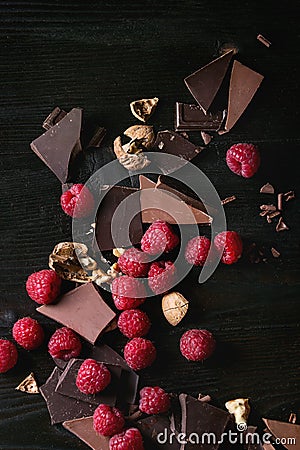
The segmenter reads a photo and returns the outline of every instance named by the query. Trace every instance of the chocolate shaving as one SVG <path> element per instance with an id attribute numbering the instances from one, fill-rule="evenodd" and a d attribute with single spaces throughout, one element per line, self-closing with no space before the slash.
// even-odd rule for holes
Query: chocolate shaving
<path id="1" fill-rule="evenodd" d="M 261 42 L 264 45 L 269 48 L 271 46 L 271 42 L 261 34 L 258 34 L 257 36 L 257 40 Z"/>
<path id="2" fill-rule="evenodd" d="M 297 416 L 296 413 L 291 413 L 289 419 L 289 423 L 296 424 L 297 420 Z"/>
<path id="3" fill-rule="evenodd" d="M 278 251 L 273 247 L 271 248 L 271 252 L 274 258 L 276 258 L 280 257 L 280 252 Z"/>
<path id="4" fill-rule="evenodd" d="M 203 131 L 201 131 L 201 136 L 205 145 L 207 145 L 211 142 L 212 138 L 212 136 L 207 133 Z"/>
<path id="5" fill-rule="evenodd" d="M 272 219 L 277 216 L 280 215 L 280 211 L 275 211 L 267 215 L 267 218 Z"/>
<path id="6" fill-rule="evenodd" d="M 95 147 L 99 148 L 104 138 L 106 133 L 106 129 L 102 127 L 98 127 L 95 132 L 88 144 L 86 148 Z"/>
<path id="7" fill-rule="evenodd" d="M 283 193 L 279 193 L 277 197 L 277 209 L 280 211 L 282 211 L 282 205 Z"/>
<path id="8" fill-rule="evenodd" d="M 273 194 L 274 194 L 274 188 L 270 183 L 266 183 L 265 185 L 261 187 L 260 192 L 260 193 Z"/>
<path id="9" fill-rule="evenodd" d="M 235 195 L 231 195 L 233 196 L 227 197 L 221 201 L 221 204 L 224 205 L 233 201 L 236 200 L 236 196 Z"/>
<path id="10" fill-rule="evenodd" d="M 37 384 L 37 383 L 34 377 L 34 374 L 31 372 L 15 389 L 20 391 L 25 392 L 29 394 L 39 394 L 39 390 Z"/>
<path id="11" fill-rule="evenodd" d="M 283 194 L 284 199 L 286 202 L 291 200 L 295 198 L 295 195 L 294 191 L 288 191 L 288 192 Z"/>
<path id="12" fill-rule="evenodd" d="M 53 111 L 49 114 L 43 122 L 42 127 L 46 130 L 48 130 L 56 124 L 67 115 L 67 112 L 58 107 L 55 107 Z"/>
<path id="13" fill-rule="evenodd" d="M 198 399 L 200 401 L 205 402 L 209 402 L 211 401 L 211 397 L 208 395 L 204 395 L 200 393 L 199 392 Z"/>
<path id="14" fill-rule="evenodd" d="M 284 222 L 282 218 L 281 216 L 276 226 L 276 231 L 278 232 L 282 231 L 289 230 L 289 228 Z"/>

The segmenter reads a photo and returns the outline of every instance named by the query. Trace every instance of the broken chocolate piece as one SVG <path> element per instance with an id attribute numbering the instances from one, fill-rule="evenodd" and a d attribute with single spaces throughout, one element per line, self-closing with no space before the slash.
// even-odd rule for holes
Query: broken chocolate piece
<path id="1" fill-rule="evenodd" d="M 97 212 L 95 234 L 95 238 L 100 251 L 111 250 L 120 247 L 126 247 L 139 244 L 143 233 L 141 214 L 136 212 L 140 211 L 140 207 L 139 200 L 135 194 L 132 201 L 129 199 L 130 195 L 138 192 L 138 189 L 124 187 L 122 186 L 103 186 L 102 193 L 105 192 Z M 118 208 L 118 217 L 114 217 L 117 222 L 114 227 L 114 236 L 112 236 L 112 219 L 117 208 Z M 129 237 L 128 234 L 128 224 L 129 226 Z"/>
<path id="2" fill-rule="evenodd" d="M 274 188 L 270 183 L 266 183 L 265 185 L 261 187 L 260 192 L 260 193 L 273 194 L 274 194 Z"/>
<path id="3" fill-rule="evenodd" d="M 233 201 L 236 200 L 236 196 L 234 194 L 233 196 L 227 197 L 221 201 L 221 204 L 224 205 Z"/>
<path id="4" fill-rule="evenodd" d="M 93 417 L 92 416 L 88 417 L 84 417 L 72 420 L 65 421 L 62 423 L 63 427 L 72 433 L 91 448 L 94 450 L 109 450 L 109 442 L 110 438 L 98 434 L 94 431 L 93 424 Z"/>
<path id="5" fill-rule="evenodd" d="M 199 105 L 191 104 L 187 104 L 176 102 L 175 127 L 175 131 L 218 131 L 220 128 L 224 119 L 224 112 L 218 112 L 214 114 L 210 113 L 205 114 Z"/>
<path id="6" fill-rule="evenodd" d="M 280 439 L 284 447 L 288 450 L 294 450 L 299 447 L 300 441 L 300 425 L 277 421 L 263 418 L 263 420 L 271 434 L 276 438 Z"/>
<path id="7" fill-rule="evenodd" d="M 206 114 L 214 99 L 222 83 L 234 53 L 231 49 L 230 51 L 222 55 L 197 71 L 185 78 L 184 81 L 189 90 L 196 100 L 204 112 Z"/>
<path id="8" fill-rule="evenodd" d="M 283 196 L 286 202 L 291 200 L 295 198 L 295 194 L 294 191 L 288 191 L 288 192 L 283 194 Z"/>
<path id="9" fill-rule="evenodd" d="M 211 402 L 211 397 L 209 395 L 205 395 L 200 393 L 199 392 L 197 400 L 200 401 L 205 402 L 209 402 L 207 403 Z"/>
<path id="10" fill-rule="evenodd" d="M 282 211 L 282 205 L 283 197 L 283 193 L 279 193 L 277 197 L 277 209 L 280 211 Z"/>
<path id="11" fill-rule="evenodd" d="M 31 372 L 15 389 L 20 391 L 25 392 L 29 394 L 39 394 L 39 390 L 37 384 L 37 383 L 34 377 L 34 374 Z"/>
<path id="12" fill-rule="evenodd" d="M 264 45 L 269 48 L 271 46 L 271 42 L 261 34 L 258 34 L 257 36 L 257 40 L 261 42 Z"/>
<path id="13" fill-rule="evenodd" d="M 203 131 L 201 131 L 201 136 L 205 145 L 207 145 L 211 142 L 212 138 L 212 136 L 207 133 Z"/>
<path id="14" fill-rule="evenodd" d="M 56 304 L 43 305 L 37 308 L 38 312 L 72 329 L 93 344 L 110 322 L 114 319 L 116 315 L 104 301 L 98 291 L 92 283 L 86 283 L 79 287 L 70 291 L 59 298 Z"/>
<path id="15" fill-rule="evenodd" d="M 140 198 L 142 219 L 143 223 L 152 223 L 156 220 L 164 220 L 171 224 L 191 224 L 195 223 L 204 224 L 211 224 L 212 218 L 205 212 L 206 210 L 202 202 L 186 195 L 162 182 L 160 178 L 157 183 L 152 182 L 151 180 L 141 175 L 139 176 L 140 186 Z M 187 214 L 187 207 L 191 213 L 192 214 Z M 172 211 L 174 215 L 169 214 L 167 211 Z"/>
<path id="16" fill-rule="evenodd" d="M 120 366 L 114 365 L 106 365 L 111 374 L 111 382 L 104 390 L 93 395 L 83 393 L 76 387 L 76 380 L 79 368 L 84 361 L 83 359 L 71 359 L 68 363 L 60 377 L 55 390 L 60 394 L 69 397 L 98 406 L 101 402 L 102 403 L 115 407 L 120 380 L 122 370 Z"/>
<path id="17" fill-rule="evenodd" d="M 276 231 L 278 232 L 282 231 L 289 230 L 289 228 L 285 223 L 282 218 L 283 217 L 280 217 L 278 222 L 276 226 Z"/>
<path id="18" fill-rule="evenodd" d="M 46 130 L 48 130 L 55 125 L 62 119 L 67 115 L 67 112 L 58 107 L 56 107 L 46 118 L 43 122 L 42 127 Z"/>
<path id="19" fill-rule="evenodd" d="M 232 69 L 230 82 L 228 104 L 228 109 L 224 132 L 230 131 L 242 115 L 248 106 L 263 80 L 264 76 L 235 60 Z"/>
<path id="20" fill-rule="evenodd" d="M 134 101 L 130 103 L 130 107 L 132 114 L 142 122 L 146 122 L 154 112 L 157 106 L 159 99 L 155 97 L 151 99 L 142 99 Z"/>
<path id="21" fill-rule="evenodd" d="M 268 213 L 270 213 L 274 211 L 276 211 L 276 209 L 275 205 L 271 204 L 264 204 L 260 206 L 260 208 L 262 212 L 262 213 L 259 214 L 262 215 L 262 216 Z"/>
<path id="22" fill-rule="evenodd" d="M 280 211 L 275 211 L 267 214 L 267 219 L 268 223 L 271 223 L 272 219 L 277 216 L 280 215 Z"/>
<path id="23" fill-rule="evenodd" d="M 82 150 L 80 140 L 80 136 L 82 121 L 82 110 L 79 108 L 73 108 L 69 113 L 47 131 L 30 144 L 31 148 L 58 178 L 62 183 L 66 183 L 69 178 L 69 167 L 72 159 Z"/>
<path id="24" fill-rule="evenodd" d="M 89 142 L 87 146 L 87 148 L 94 147 L 99 148 L 106 134 L 106 129 L 102 127 L 98 127 L 94 133 L 94 134 Z"/>
<path id="25" fill-rule="evenodd" d="M 46 402 L 51 421 L 51 425 L 57 424 L 67 420 L 89 416 L 93 415 L 96 406 L 88 403 L 79 401 L 62 395 L 56 392 L 55 389 L 62 371 L 56 367 L 55 367 L 49 378 L 47 380 L 45 384 L 40 387 L 40 391 Z"/>
<path id="26" fill-rule="evenodd" d="M 291 413 L 289 419 L 289 423 L 296 424 L 297 420 L 297 416 L 296 413 Z"/>

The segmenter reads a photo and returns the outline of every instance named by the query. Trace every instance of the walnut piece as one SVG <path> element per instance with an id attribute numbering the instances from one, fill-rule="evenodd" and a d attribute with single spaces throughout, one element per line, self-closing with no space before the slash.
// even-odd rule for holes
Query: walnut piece
<path id="1" fill-rule="evenodd" d="M 142 99 L 134 101 L 130 103 L 130 108 L 133 115 L 138 119 L 143 122 L 146 122 L 154 112 L 157 106 L 159 99 L 155 97 L 151 99 Z"/>
<path id="2" fill-rule="evenodd" d="M 39 394 L 39 390 L 37 384 L 37 383 L 34 377 L 34 374 L 31 372 L 15 389 L 20 391 L 25 392 L 29 394 Z"/>
<path id="3" fill-rule="evenodd" d="M 247 420 L 250 412 L 249 399 L 239 398 L 237 399 L 228 401 L 225 404 L 226 409 L 232 414 L 234 415 L 236 424 L 247 423 Z"/>
<path id="4" fill-rule="evenodd" d="M 118 258 L 125 253 L 126 249 L 122 248 L 114 248 L 113 251 L 113 255 L 117 257 Z"/>
<path id="5" fill-rule="evenodd" d="M 175 326 L 180 323 L 180 322 L 186 314 L 188 310 L 189 303 L 181 293 L 175 291 L 170 293 L 163 296 L 162 301 L 162 307 L 163 313 L 168 322 L 173 326 Z"/>
<path id="6" fill-rule="evenodd" d="M 88 249 L 86 245 L 74 242 L 63 242 L 56 245 L 49 257 L 49 267 L 57 272 L 60 277 L 66 280 L 82 283 L 91 282 L 91 277 L 87 271 L 91 271 L 97 269 L 97 262 L 88 255 Z"/>
<path id="7" fill-rule="evenodd" d="M 143 146 L 143 147 L 147 149 L 151 148 L 154 142 L 155 138 L 154 132 L 152 126 L 144 125 L 134 125 L 124 130 L 124 135 L 129 137 L 134 140 L 139 140 Z"/>
<path id="8" fill-rule="evenodd" d="M 130 154 L 126 152 L 122 146 L 121 139 L 119 135 L 114 142 L 114 152 L 119 161 L 126 169 L 131 171 L 140 170 L 146 167 L 151 163 L 148 159 L 146 155 L 142 152 Z"/>

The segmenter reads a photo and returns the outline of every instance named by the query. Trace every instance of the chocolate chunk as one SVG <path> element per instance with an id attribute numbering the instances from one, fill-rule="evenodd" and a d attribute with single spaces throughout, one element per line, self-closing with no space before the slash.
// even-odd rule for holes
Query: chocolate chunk
<path id="1" fill-rule="evenodd" d="M 79 108 L 73 108 L 69 113 L 47 131 L 30 144 L 31 148 L 58 178 L 62 183 L 66 183 L 69 179 L 69 167 L 72 159 L 82 150 L 80 140 L 80 136 L 82 121 L 82 110 Z"/>
<path id="2" fill-rule="evenodd" d="M 114 365 L 106 365 L 111 374 L 111 383 L 102 391 L 93 395 L 83 393 L 76 387 L 76 379 L 79 368 L 84 361 L 83 359 L 71 359 L 64 370 L 60 377 L 55 390 L 60 394 L 69 397 L 98 406 L 101 403 L 107 404 L 111 406 L 115 406 L 116 402 L 120 379 L 122 370 L 120 366 Z"/>
<path id="3" fill-rule="evenodd" d="M 211 142 L 212 138 L 212 136 L 207 133 L 203 131 L 201 131 L 201 136 L 205 145 L 207 145 Z"/>
<path id="4" fill-rule="evenodd" d="M 274 194 L 274 188 L 270 183 L 266 183 L 265 185 L 261 187 L 260 192 L 260 193 L 273 194 Z"/>
<path id="5" fill-rule="evenodd" d="M 56 124 L 67 115 L 67 112 L 58 107 L 56 107 L 46 118 L 43 123 L 43 125 L 42 125 L 45 130 L 48 130 Z"/>
<path id="6" fill-rule="evenodd" d="M 229 197 L 228 197 L 222 200 L 221 203 L 223 205 L 224 205 L 233 201 L 236 200 L 236 196 L 234 195 Z"/>
<path id="7" fill-rule="evenodd" d="M 82 402 L 74 399 L 66 397 L 56 392 L 55 389 L 62 371 L 56 367 L 55 367 L 49 378 L 47 380 L 45 384 L 40 387 L 40 391 L 46 402 L 47 406 L 49 412 L 52 425 L 63 422 L 63 421 L 82 417 L 91 416 L 96 408 L 95 405 L 90 404 L 86 402 Z"/>
<path id="8" fill-rule="evenodd" d="M 271 434 L 276 438 L 281 440 L 283 446 L 288 450 L 294 450 L 299 447 L 300 439 L 300 425 L 277 421 L 263 418 L 263 420 Z M 291 439 L 294 439 L 292 443 Z"/>
<path id="9" fill-rule="evenodd" d="M 178 156 L 182 160 L 174 163 L 170 162 L 169 167 L 160 167 L 160 169 L 165 176 L 173 172 L 183 166 L 186 162 L 191 160 L 199 154 L 205 148 L 197 146 L 188 140 L 184 138 L 179 134 L 172 131 L 166 130 L 158 132 L 154 146 L 160 152 Z"/>
<path id="10" fill-rule="evenodd" d="M 152 182 L 151 180 L 141 175 L 140 176 L 140 198 L 142 219 L 143 223 L 152 223 L 156 220 L 163 220 L 173 224 L 190 224 L 194 223 L 205 224 L 211 224 L 212 219 L 206 212 L 204 204 L 200 201 L 186 195 L 162 182 L 160 178 L 157 183 Z M 188 207 L 191 214 L 187 214 L 187 207 Z M 174 217 L 170 214 L 174 211 Z M 167 211 L 171 211 L 169 215 Z"/>
<path id="11" fill-rule="evenodd" d="M 218 112 L 214 114 L 210 113 L 205 114 L 199 105 L 191 104 L 187 104 L 176 102 L 175 129 L 177 131 L 218 131 L 220 128 L 224 118 L 224 112 Z"/>
<path id="12" fill-rule="evenodd" d="M 264 45 L 269 48 L 271 46 L 271 42 L 261 34 L 258 34 L 257 36 L 257 40 L 258 40 Z"/>
<path id="13" fill-rule="evenodd" d="M 139 190 L 121 186 L 104 186 L 102 192 L 106 192 L 105 196 L 103 197 L 97 212 L 95 236 L 98 246 L 101 251 L 111 250 L 114 248 L 120 248 L 129 246 L 139 244 L 143 233 L 141 217 L 139 213 L 140 209 L 139 199 L 135 196 L 132 201 L 129 199 L 130 195 L 135 193 Z M 117 208 L 118 208 L 118 216 L 114 228 L 114 236 L 112 237 L 111 229 L 112 219 Z M 128 227 L 129 229 L 129 237 L 128 234 Z"/>
<path id="14" fill-rule="evenodd" d="M 234 53 L 231 49 L 230 51 L 216 59 L 184 79 L 186 85 L 204 112 L 206 114 L 214 99 L 222 83 Z"/>
<path id="15" fill-rule="evenodd" d="M 110 438 L 105 436 L 99 435 L 94 431 L 93 424 L 93 417 L 91 416 L 89 417 L 84 417 L 72 420 L 65 421 L 62 423 L 63 427 L 72 433 L 91 448 L 94 450 L 109 450 L 109 442 Z"/>
<path id="16" fill-rule="evenodd" d="M 230 414 L 205 402 L 202 402 L 186 394 L 180 394 L 179 398 L 182 410 L 182 423 L 181 432 L 185 434 L 188 438 L 191 434 L 199 436 L 200 442 L 198 446 L 199 449 L 208 450 L 218 450 L 222 436 L 230 421 Z M 214 435 L 214 439 L 209 441 L 201 442 L 204 432 L 208 437 L 211 432 Z M 188 442 L 184 448 L 187 450 L 191 450 L 195 448 L 195 444 Z"/>
<path id="17" fill-rule="evenodd" d="M 276 231 L 278 232 L 282 231 L 289 230 L 289 228 L 285 223 L 282 218 L 283 217 L 280 217 L 278 222 L 276 226 Z"/>
<path id="18" fill-rule="evenodd" d="M 99 293 L 92 283 L 87 283 L 79 287 L 70 291 L 59 298 L 58 302 L 54 304 L 44 305 L 37 308 L 37 311 L 54 320 L 72 329 L 93 344 L 99 336 L 110 322 L 114 319 L 116 315 L 104 301 Z"/>
<path id="19" fill-rule="evenodd" d="M 141 420 L 137 421 L 137 426 L 141 432 L 144 437 L 149 440 L 149 449 L 157 448 L 163 448 L 167 450 L 180 450 L 181 446 L 176 437 L 174 432 L 171 429 L 171 424 L 170 420 L 167 416 L 163 415 L 153 415 Z"/>
<path id="20" fill-rule="evenodd" d="M 102 127 L 98 127 L 94 133 L 94 134 L 89 142 L 86 148 L 95 147 L 99 148 L 104 138 L 106 133 L 106 129 Z"/>
<path id="21" fill-rule="evenodd" d="M 228 104 L 228 109 L 224 132 L 230 131 L 242 115 L 248 106 L 263 80 L 264 76 L 235 60 L 232 69 L 230 82 Z M 221 130 L 219 133 L 222 134 Z"/>
<path id="22" fill-rule="evenodd" d="M 295 198 L 295 194 L 294 191 L 288 191 L 288 192 L 283 194 L 283 196 L 286 202 L 291 200 Z"/>

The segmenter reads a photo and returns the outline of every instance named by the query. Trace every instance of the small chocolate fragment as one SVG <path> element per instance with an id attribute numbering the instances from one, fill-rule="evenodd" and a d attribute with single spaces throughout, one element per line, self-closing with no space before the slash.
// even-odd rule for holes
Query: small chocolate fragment
<path id="1" fill-rule="evenodd" d="M 207 133 L 203 131 L 201 131 L 201 136 L 205 145 L 207 145 L 211 142 L 212 138 L 212 136 Z"/>
<path id="2" fill-rule="evenodd" d="M 289 423 L 296 424 L 297 420 L 297 416 L 296 413 L 291 413 L 289 419 Z"/>
<path id="3" fill-rule="evenodd" d="M 102 127 L 97 127 L 97 128 L 87 146 L 87 148 L 94 147 L 99 148 L 106 134 L 106 129 Z"/>
<path id="4" fill-rule="evenodd" d="M 234 195 L 229 197 L 228 197 L 222 200 L 221 203 L 223 205 L 224 205 L 231 202 L 236 200 L 236 196 Z"/>
<path id="5" fill-rule="evenodd" d="M 275 205 L 271 204 L 264 204 L 260 206 L 261 211 L 263 211 L 259 214 L 262 216 L 263 216 L 274 211 L 276 211 L 276 209 Z"/>
<path id="6" fill-rule="evenodd" d="M 248 106 L 263 80 L 264 76 L 235 60 L 233 64 L 230 81 L 227 118 L 225 125 L 225 130 L 221 133 L 230 131 L 242 115 Z"/>
<path id="7" fill-rule="evenodd" d="M 271 42 L 261 34 L 258 34 L 257 36 L 257 40 L 258 40 L 264 45 L 269 48 L 271 46 Z"/>
<path id="8" fill-rule="evenodd" d="M 206 402 L 210 403 L 208 402 L 211 402 L 211 397 L 209 395 L 205 395 L 200 393 L 198 395 L 198 401 Z"/>
<path id="9" fill-rule="evenodd" d="M 56 367 L 55 367 L 49 378 L 47 380 L 45 384 L 40 387 L 40 392 L 45 399 L 50 416 L 52 426 L 53 425 L 68 420 L 89 416 L 93 415 L 96 406 L 88 403 L 79 401 L 62 395 L 56 392 L 55 389 L 62 371 Z"/>
<path id="10" fill-rule="evenodd" d="M 295 194 L 294 191 L 288 191 L 288 192 L 283 194 L 284 200 L 287 202 L 295 198 Z"/>
<path id="11" fill-rule="evenodd" d="M 83 359 L 71 359 L 61 375 L 57 384 L 55 391 L 64 396 L 74 398 L 77 400 L 89 403 L 97 406 L 101 403 L 107 404 L 111 406 L 115 406 L 117 397 L 118 388 L 122 370 L 120 366 L 112 365 L 106 365 L 111 374 L 111 383 L 102 391 L 93 395 L 83 393 L 76 387 L 76 379 L 79 368 L 84 361 Z"/>
<path id="12" fill-rule="evenodd" d="M 267 219 L 268 223 L 271 223 L 273 218 L 279 215 L 280 215 L 280 211 L 275 211 L 267 214 Z"/>
<path id="13" fill-rule="evenodd" d="M 277 197 L 277 209 L 280 211 L 282 211 L 282 205 L 283 197 L 283 193 L 279 193 Z"/>
<path id="14" fill-rule="evenodd" d="M 184 79 L 186 85 L 204 112 L 206 114 L 214 99 L 222 83 L 234 53 L 231 49 L 230 51 L 222 55 L 205 66 L 195 72 Z"/>
<path id="15" fill-rule="evenodd" d="M 59 298 L 56 304 L 43 305 L 37 308 L 38 312 L 72 329 L 93 344 L 99 336 L 115 317 L 116 315 L 104 301 L 99 293 L 92 283 L 86 283 L 79 287 L 70 291 Z"/>
<path id="16" fill-rule="evenodd" d="M 106 192 L 98 208 L 96 221 L 95 236 L 98 246 L 101 251 L 111 250 L 115 248 L 132 246 L 140 243 L 143 232 L 141 217 L 140 213 L 136 214 L 140 209 L 139 199 L 135 196 L 133 201 L 129 200 L 130 195 L 136 193 L 138 189 L 124 187 L 122 186 L 104 186 L 102 191 Z M 117 222 L 114 227 L 114 235 L 112 238 L 112 229 L 111 231 L 112 219 L 118 206 L 118 212 Z M 128 225 L 130 221 L 129 230 L 129 237 L 128 234 Z"/>
<path id="17" fill-rule="evenodd" d="M 288 450 L 294 450 L 299 447 L 300 439 L 300 425 L 277 421 L 263 418 L 263 420 L 271 434 L 276 438 L 280 439 L 284 447 Z M 293 442 L 292 444 L 291 438 L 293 438 Z"/>
<path id="18" fill-rule="evenodd" d="M 218 112 L 214 114 L 210 113 L 205 114 L 199 105 L 191 104 L 187 104 L 176 102 L 175 129 L 175 131 L 218 131 L 220 128 L 224 119 L 224 112 Z"/>
<path id="19" fill-rule="evenodd" d="M 58 107 L 55 107 L 53 111 L 49 114 L 43 122 L 42 127 L 46 130 L 48 130 L 55 125 L 62 119 L 67 115 L 67 112 Z"/>
<path id="20" fill-rule="evenodd" d="M 25 392 L 29 394 L 39 394 L 39 390 L 37 384 L 37 383 L 34 377 L 34 374 L 31 372 L 15 389 L 20 391 Z"/>
<path id="21" fill-rule="evenodd" d="M 260 192 L 260 193 L 273 194 L 274 194 L 274 188 L 270 183 L 266 183 L 265 185 L 261 187 Z"/>
<path id="22" fill-rule="evenodd" d="M 289 228 L 285 223 L 282 218 L 283 217 L 280 217 L 278 222 L 276 226 L 276 231 L 278 232 L 282 231 L 289 230 Z"/>
<path id="23" fill-rule="evenodd" d="M 65 421 L 62 423 L 63 427 L 72 433 L 76 436 L 93 450 L 109 450 L 109 442 L 110 438 L 105 436 L 99 435 L 94 431 L 93 424 L 93 417 L 91 416 L 89 417 L 84 417 L 72 420 Z"/>
<path id="24" fill-rule="evenodd" d="M 73 108 L 69 113 L 47 131 L 30 144 L 31 148 L 58 178 L 62 183 L 66 183 L 69 178 L 69 166 L 72 159 L 82 150 L 80 141 L 80 137 L 82 121 L 82 110 L 79 108 Z"/>
<path id="25" fill-rule="evenodd" d="M 134 101 L 130 103 L 130 107 L 132 114 L 142 122 L 146 122 L 154 112 L 157 106 L 159 99 L 155 97 L 154 98 L 148 99 L 142 99 Z"/>

